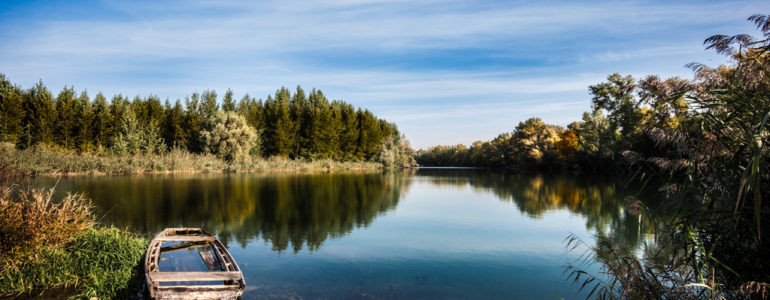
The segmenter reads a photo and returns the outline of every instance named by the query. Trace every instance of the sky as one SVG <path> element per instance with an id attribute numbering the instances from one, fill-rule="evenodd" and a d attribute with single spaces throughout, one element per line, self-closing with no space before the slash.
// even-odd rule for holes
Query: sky
<path id="1" fill-rule="evenodd" d="M 41 79 L 54 93 L 69 85 L 93 95 L 155 96 L 173 101 L 207 89 L 216 90 L 221 97 L 229 87 L 238 99 L 245 94 L 264 99 L 282 86 L 321 89 L 327 97 L 345 101 L 395 123 L 417 149 L 438 145 L 470 144 L 477 140 L 489 140 L 531 117 L 539 117 L 548 123 L 566 125 L 581 118 L 582 112 L 590 109 L 591 98 L 587 86 L 601 82 L 611 73 L 629 74 L 638 78 L 646 75 L 693 77 L 686 64 L 693 62 L 715 65 L 726 63 L 725 58 L 705 49 L 702 40 L 714 34 L 758 33 L 746 18 L 755 13 L 770 14 L 770 0 L 685 1 L 457 1 L 453 0 L 211 1 L 27 1 L 5 0 L 0 1 L 0 69 L 12 82 L 28 89 Z"/>

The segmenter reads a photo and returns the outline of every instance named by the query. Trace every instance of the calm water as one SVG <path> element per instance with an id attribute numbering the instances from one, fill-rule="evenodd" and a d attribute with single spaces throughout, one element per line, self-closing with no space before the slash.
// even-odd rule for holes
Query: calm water
<path id="1" fill-rule="evenodd" d="M 597 233 L 611 235 L 635 247 L 647 236 L 644 224 L 624 209 L 627 196 L 638 196 L 638 189 L 624 186 L 623 182 L 600 178 L 499 174 L 481 170 L 421 169 L 399 173 L 377 174 L 233 174 L 63 178 L 58 181 L 57 193 L 84 192 L 93 200 L 102 221 L 141 232 L 156 232 L 167 227 L 202 227 L 217 235 L 228 247 L 243 271 L 248 286 L 243 299 L 410 299 L 500 299 L 523 298 L 531 299 L 582 298 L 564 278 L 562 266 L 580 253 L 565 253 L 565 239 L 571 232 L 589 243 Z M 34 180 L 33 185 L 53 185 L 57 179 Z"/>

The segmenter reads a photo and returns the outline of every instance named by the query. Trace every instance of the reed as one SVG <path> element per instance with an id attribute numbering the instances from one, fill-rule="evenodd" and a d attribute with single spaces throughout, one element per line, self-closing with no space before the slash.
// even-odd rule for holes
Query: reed
<path id="1" fill-rule="evenodd" d="M 81 195 L 69 194 L 59 201 L 52 201 L 53 189 L 47 190 L 23 190 L 13 187 L 0 187 L 0 241 L 0 259 L 13 263 L 15 261 L 25 261 L 35 254 L 35 250 L 42 247 L 55 247 L 67 242 L 87 229 L 93 226 L 90 202 Z"/>
<path id="2" fill-rule="evenodd" d="M 349 161 L 342 162 L 329 159 L 312 160 L 308 159 L 293 159 L 278 157 L 250 159 L 246 161 L 236 161 L 229 163 L 210 154 L 199 154 L 191 153 L 185 150 L 176 149 L 160 154 L 145 154 L 125 155 L 89 153 L 77 153 L 43 145 L 39 145 L 28 149 L 17 149 L 10 143 L 0 143 L 0 177 L 54 175 L 91 175 L 114 174 L 175 173 L 256 172 L 330 171 L 343 170 L 376 170 L 382 168 L 382 164 L 377 162 Z"/>

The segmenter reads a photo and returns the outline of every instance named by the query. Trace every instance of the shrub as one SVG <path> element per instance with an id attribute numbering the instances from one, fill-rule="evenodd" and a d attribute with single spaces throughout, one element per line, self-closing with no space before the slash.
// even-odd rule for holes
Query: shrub
<path id="1" fill-rule="evenodd" d="M 382 164 L 386 168 L 406 168 L 418 165 L 415 160 L 415 152 L 411 147 L 406 137 L 402 135 L 400 139 L 395 139 L 392 137 L 386 137 L 380 145 L 379 148 L 376 161 Z"/>
<path id="2" fill-rule="evenodd" d="M 248 125 L 244 117 L 234 112 L 229 111 L 227 112 L 221 110 L 214 114 L 207 124 L 205 129 L 201 133 L 201 137 L 206 151 L 230 163 L 237 161 L 247 163 L 250 161 L 250 153 L 254 153 L 258 145 L 258 136 L 255 129 Z"/>

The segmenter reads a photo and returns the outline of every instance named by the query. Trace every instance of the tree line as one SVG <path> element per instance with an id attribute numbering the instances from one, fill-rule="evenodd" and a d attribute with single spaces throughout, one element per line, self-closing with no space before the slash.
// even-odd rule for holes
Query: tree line
<path id="1" fill-rule="evenodd" d="M 437 146 L 417 152 L 417 161 L 422 165 L 491 167 L 511 169 L 544 169 L 564 168 L 595 173 L 615 169 L 624 165 L 625 157 L 632 153 L 647 156 L 661 154 L 658 143 L 650 133 L 655 129 L 687 128 L 695 125 L 698 117 L 696 111 L 685 99 L 699 86 L 692 81 L 676 77 L 662 79 L 654 74 L 638 80 L 629 75 L 625 76 L 616 73 L 608 76 L 606 81 L 590 86 L 589 90 L 592 97 L 591 111 L 583 113 L 582 120 L 573 122 L 566 127 L 545 123 L 539 118 L 533 117 L 519 123 L 512 132 L 501 133 L 491 141 L 476 141 L 469 148 L 461 144 L 453 146 Z"/>
<path id="2" fill-rule="evenodd" d="M 174 148 L 202 154 L 210 148 L 207 144 L 205 129 L 219 111 L 242 116 L 249 127 L 255 129 L 258 139 L 248 151 L 254 156 L 270 157 L 277 156 L 298 159 L 329 159 L 353 161 L 376 160 L 382 150 L 395 146 L 404 152 L 410 152 L 401 146 L 409 147 L 395 124 L 376 117 L 371 111 L 355 107 L 343 101 L 335 100 L 331 101 L 319 90 L 313 89 L 307 94 L 299 85 L 293 93 L 283 86 L 264 100 L 245 95 L 239 100 L 235 99 L 232 91 L 228 89 L 220 101 L 215 90 L 192 93 L 183 100 L 163 101 L 155 96 L 129 98 L 119 94 L 109 98 L 98 92 L 92 99 L 86 91 L 77 91 L 72 87 L 65 87 L 55 97 L 41 81 L 29 89 L 12 84 L 4 74 L 0 74 L 0 141 L 11 143 L 22 149 L 41 144 L 79 152 L 109 152 L 119 154 L 160 153 Z"/>

